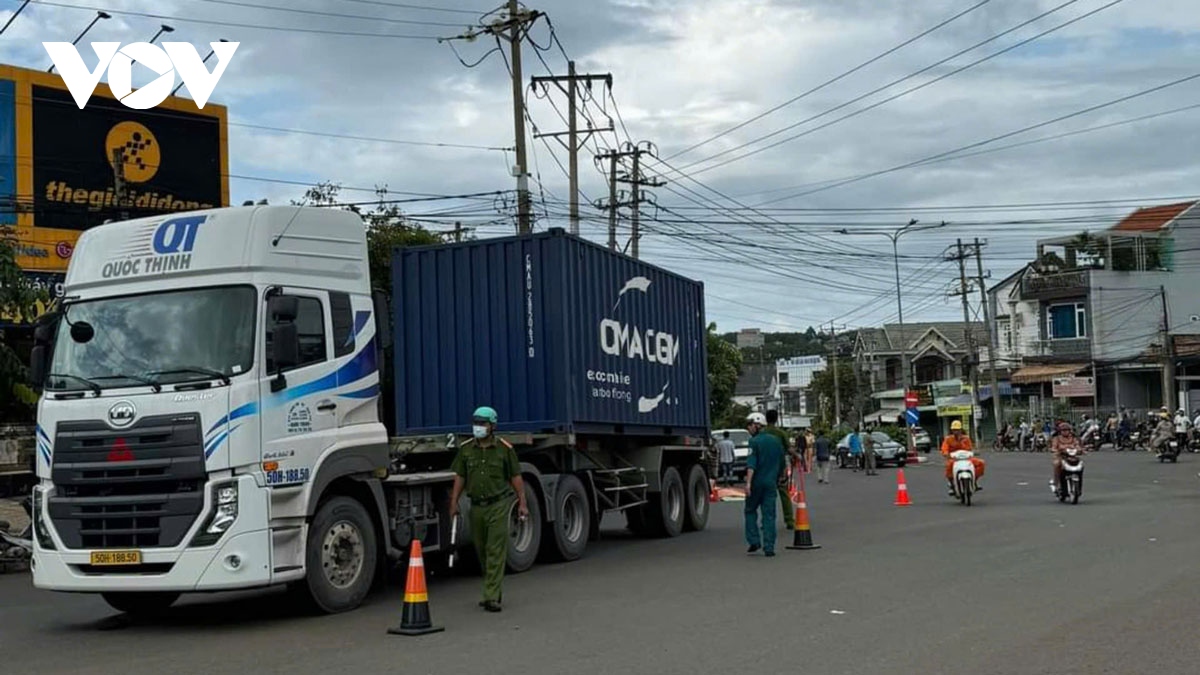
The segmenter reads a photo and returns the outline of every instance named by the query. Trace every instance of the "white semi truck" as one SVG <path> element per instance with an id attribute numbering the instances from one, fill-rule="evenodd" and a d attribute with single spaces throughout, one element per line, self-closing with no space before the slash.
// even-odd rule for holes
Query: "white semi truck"
<path id="1" fill-rule="evenodd" d="M 340 210 L 262 206 L 219 209 L 106 224 L 84 232 L 71 261 L 62 302 L 39 321 L 31 368 L 43 393 L 37 416 L 37 484 L 33 492 L 33 584 L 42 589 L 101 594 L 114 608 L 133 613 L 165 609 L 182 594 L 286 585 L 324 612 L 356 608 L 388 564 L 401 562 L 413 537 L 435 558 L 449 553 L 449 462 L 475 404 L 499 409 L 501 433 L 519 449 L 532 518 L 513 519 L 509 570 L 528 570 L 540 552 L 567 561 L 581 556 L 605 512 L 622 511 L 635 531 L 671 536 L 706 525 L 708 484 L 700 459 L 708 428 L 702 289 L 698 284 L 558 232 L 396 251 L 390 280 L 395 311 L 369 277 L 366 237 L 360 217 Z"/>

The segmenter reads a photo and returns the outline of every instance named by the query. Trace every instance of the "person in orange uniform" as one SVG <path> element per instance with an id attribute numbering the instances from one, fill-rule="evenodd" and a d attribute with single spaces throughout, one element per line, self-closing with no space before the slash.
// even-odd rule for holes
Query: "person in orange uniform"
<path id="1" fill-rule="evenodd" d="M 945 460 L 945 475 L 951 495 L 955 494 L 952 479 L 952 468 L 954 460 L 950 459 L 950 454 L 960 450 L 973 451 L 973 445 L 970 437 L 964 433 L 961 421 L 954 421 L 951 425 L 951 435 L 944 439 L 941 448 L 941 453 Z M 978 484 L 984 473 L 986 464 L 978 456 L 971 459 L 975 469 L 977 489 L 981 489 Z"/>

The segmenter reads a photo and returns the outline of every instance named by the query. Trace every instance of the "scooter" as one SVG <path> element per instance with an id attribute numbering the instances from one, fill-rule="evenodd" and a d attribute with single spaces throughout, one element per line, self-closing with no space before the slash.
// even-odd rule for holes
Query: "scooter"
<path id="1" fill-rule="evenodd" d="M 949 456 L 953 461 L 951 472 L 952 477 L 953 495 L 962 504 L 969 507 L 972 503 L 972 496 L 977 490 L 975 467 L 972 461 L 973 452 L 965 450 L 952 451 Z"/>
<path id="2" fill-rule="evenodd" d="M 1181 450 L 1179 442 L 1176 437 L 1172 437 L 1160 444 L 1158 451 L 1157 457 L 1160 463 L 1168 461 L 1176 464 Z"/>
<path id="3" fill-rule="evenodd" d="M 0 567 L 6 563 L 25 563 L 33 556 L 31 497 L 25 497 L 20 502 L 30 520 L 30 524 L 21 532 L 10 531 L 11 524 L 6 521 L 0 521 Z"/>
<path id="4" fill-rule="evenodd" d="M 1058 486 L 1051 480 L 1051 490 L 1063 504 L 1069 499 L 1073 504 L 1077 504 L 1082 493 L 1083 475 L 1082 450 L 1075 448 L 1067 448 L 1062 459 L 1062 478 Z"/>

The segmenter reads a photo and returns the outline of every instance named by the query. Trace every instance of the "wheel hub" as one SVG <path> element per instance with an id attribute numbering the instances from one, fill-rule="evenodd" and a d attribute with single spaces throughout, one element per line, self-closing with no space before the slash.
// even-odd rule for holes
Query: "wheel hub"
<path id="1" fill-rule="evenodd" d="M 365 550 L 361 533 L 352 523 L 341 521 L 334 524 L 325 535 L 322 546 L 322 567 L 327 580 L 336 588 L 343 589 L 352 585 L 357 579 L 363 568 L 365 557 Z"/>

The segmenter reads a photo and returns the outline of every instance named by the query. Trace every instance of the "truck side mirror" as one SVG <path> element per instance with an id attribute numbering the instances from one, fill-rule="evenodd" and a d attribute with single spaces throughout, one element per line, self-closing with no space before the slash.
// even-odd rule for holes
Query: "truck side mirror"
<path id="1" fill-rule="evenodd" d="M 29 379 L 32 386 L 37 389 L 41 389 L 44 385 L 55 336 L 62 314 L 58 312 L 45 314 L 37 319 L 34 334 L 35 344 L 31 351 L 29 370 Z"/>
<path id="2" fill-rule="evenodd" d="M 391 320 L 387 296 L 383 291 L 378 290 L 374 290 L 372 295 L 377 343 L 381 349 L 386 349 L 392 347 Z"/>
<path id="3" fill-rule="evenodd" d="M 294 296 L 273 295 L 269 300 L 268 305 L 269 314 L 275 322 L 294 322 L 298 315 L 298 298 Z"/>
<path id="4" fill-rule="evenodd" d="M 46 378 L 48 351 L 45 345 L 38 344 L 31 349 L 30 366 L 30 384 L 36 389 L 42 389 Z"/>

